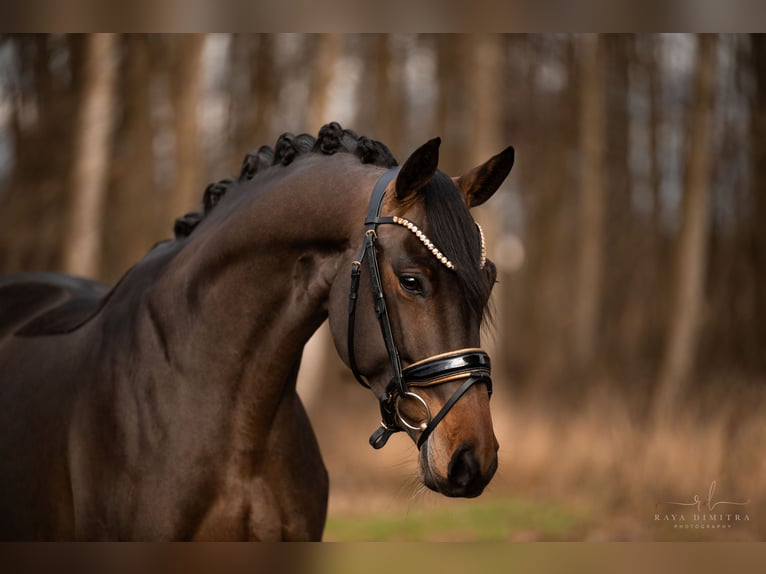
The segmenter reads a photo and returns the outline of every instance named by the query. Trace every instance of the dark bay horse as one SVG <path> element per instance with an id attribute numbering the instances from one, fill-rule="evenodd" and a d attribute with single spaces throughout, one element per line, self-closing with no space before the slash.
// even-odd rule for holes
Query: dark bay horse
<path id="1" fill-rule="evenodd" d="M 478 496 L 497 468 L 497 446 L 489 411 L 489 359 L 480 348 L 479 332 L 495 275 L 480 231 L 468 209 L 487 200 L 507 176 L 514 160 L 511 147 L 460 178 L 451 178 L 437 170 L 439 139 L 423 144 L 399 168 L 385 145 L 356 135 L 334 123 L 324 127 L 318 137 L 282 135 L 275 150 L 265 147 L 247 156 L 239 179 L 208 186 L 203 211 L 177 220 L 175 239 L 158 244 L 114 286 L 57 274 L 25 273 L 0 277 L 0 539 L 159 540 L 320 540 L 326 516 L 328 480 L 313 431 L 294 387 L 304 344 L 328 316 L 338 354 L 380 401 L 383 424 L 370 440 L 379 449 L 393 432 L 404 431 L 418 444 L 421 480 L 430 488 L 449 496 Z"/>

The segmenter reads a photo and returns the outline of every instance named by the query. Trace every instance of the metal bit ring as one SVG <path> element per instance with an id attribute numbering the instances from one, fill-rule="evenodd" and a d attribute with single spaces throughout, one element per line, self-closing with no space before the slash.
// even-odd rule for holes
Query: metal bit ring
<path id="1" fill-rule="evenodd" d="M 398 420 L 406 427 L 414 431 L 422 431 L 426 429 L 431 420 L 431 414 L 428 406 L 424 399 L 415 393 L 411 392 L 406 392 L 405 394 L 397 397 L 395 404 L 395 410 Z M 425 420 L 416 426 L 407 421 L 400 411 L 399 404 L 402 399 L 408 397 L 413 398 L 423 406 L 426 416 Z"/>

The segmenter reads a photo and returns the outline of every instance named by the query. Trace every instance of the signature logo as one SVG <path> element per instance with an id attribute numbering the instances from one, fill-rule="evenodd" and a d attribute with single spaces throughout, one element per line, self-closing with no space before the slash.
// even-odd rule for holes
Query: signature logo
<path id="1" fill-rule="evenodd" d="M 722 505 L 745 506 L 751 503 L 749 498 L 744 501 L 714 501 L 714 495 L 717 487 L 717 483 L 714 479 L 711 483 L 708 493 L 707 499 L 703 501 L 698 494 L 695 494 L 691 502 L 679 502 L 667 501 L 659 504 L 682 506 L 696 507 L 697 511 L 701 513 L 703 502 L 705 502 L 707 510 L 714 511 L 716 507 Z"/>
<path id="2" fill-rule="evenodd" d="M 695 494 L 689 502 L 668 501 L 657 503 L 657 507 L 664 505 L 681 507 L 681 509 L 663 513 L 659 513 L 655 510 L 654 518 L 655 522 L 672 523 L 674 528 L 683 529 L 729 529 L 735 524 L 741 524 L 750 522 L 750 516 L 745 510 L 736 507 L 744 507 L 750 504 L 750 497 L 743 501 L 715 500 L 715 495 L 717 487 L 717 482 L 713 480 L 708 491 L 707 498 L 703 499 L 699 494 Z"/>

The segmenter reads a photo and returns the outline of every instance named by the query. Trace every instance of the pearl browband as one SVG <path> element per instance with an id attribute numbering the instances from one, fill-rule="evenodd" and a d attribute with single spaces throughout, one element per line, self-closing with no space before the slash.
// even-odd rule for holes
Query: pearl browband
<path id="1" fill-rule="evenodd" d="M 486 250 L 485 239 L 482 227 L 476 222 L 476 225 L 479 232 L 480 238 L 480 268 L 484 269 L 486 265 Z"/>
<path id="2" fill-rule="evenodd" d="M 392 218 L 393 223 L 400 225 L 411 231 L 436 258 L 450 270 L 455 270 L 455 266 L 433 243 L 414 223 L 402 217 L 394 216 Z M 483 270 L 486 264 L 486 251 L 484 234 L 480 225 L 476 223 L 479 233 L 481 244 L 480 266 Z"/>

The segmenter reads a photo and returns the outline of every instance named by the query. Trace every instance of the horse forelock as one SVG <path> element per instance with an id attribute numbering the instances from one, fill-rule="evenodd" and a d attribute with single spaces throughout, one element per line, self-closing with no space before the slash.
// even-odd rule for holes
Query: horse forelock
<path id="1" fill-rule="evenodd" d="M 454 271 L 462 293 L 464 301 L 475 317 L 491 319 L 491 314 L 488 303 L 493 281 L 494 266 L 489 261 L 483 270 L 480 263 L 481 257 L 481 240 L 478 229 L 461 193 L 452 179 L 445 173 L 438 171 L 423 190 L 425 211 L 429 232 L 434 242 L 444 254 L 455 266 Z"/>
<path id="2" fill-rule="evenodd" d="M 245 155 L 238 179 L 225 179 L 209 184 L 204 191 L 202 200 L 203 212 L 192 212 L 178 218 L 175 223 L 174 230 L 176 239 L 190 235 L 207 215 L 212 211 L 223 197 L 241 183 L 250 181 L 258 174 L 271 169 L 292 164 L 297 158 L 311 153 L 329 156 L 338 153 L 347 153 L 356 156 L 361 163 L 387 168 L 396 166 L 397 162 L 393 154 L 385 144 L 364 136 L 359 136 L 351 130 L 343 129 L 338 122 L 331 122 L 320 129 L 316 138 L 307 133 L 296 135 L 288 132 L 281 134 L 273 148 L 265 145 Z"/>

